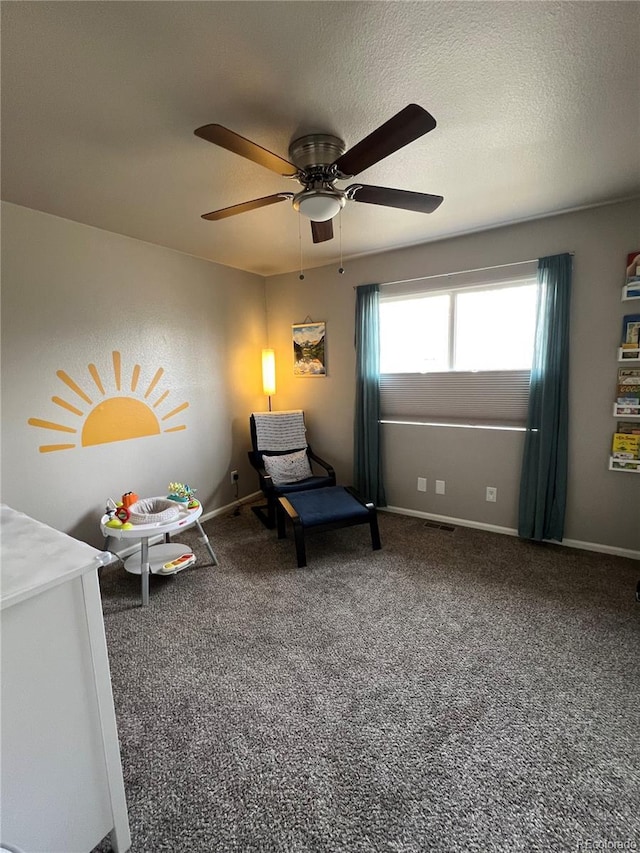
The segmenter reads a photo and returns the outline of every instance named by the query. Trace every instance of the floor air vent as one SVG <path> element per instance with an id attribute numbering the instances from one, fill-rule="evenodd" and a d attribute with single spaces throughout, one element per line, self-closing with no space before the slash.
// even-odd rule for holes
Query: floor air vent
<path id="1" fill-rule="evenodd" d="M 452 532 L 456 530 L 455 526 L 447 524 L 441 524 L 436 522 L 430 521 L 426 521 L 424 526 L 430 528 L 435 529 L 439 529 L 448 532 Z"/>

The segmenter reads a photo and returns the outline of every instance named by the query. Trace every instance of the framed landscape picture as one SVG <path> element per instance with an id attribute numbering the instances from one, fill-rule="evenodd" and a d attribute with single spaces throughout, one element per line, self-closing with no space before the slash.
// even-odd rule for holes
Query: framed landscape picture
<path id="1" fill-rule="evenodd" d="M 292 325 L 293 350 L 294 358 L 294 376 L 305 377 L 326 377 L 325 340 L 325 321 L 321 322 L 308 322 Z"/>

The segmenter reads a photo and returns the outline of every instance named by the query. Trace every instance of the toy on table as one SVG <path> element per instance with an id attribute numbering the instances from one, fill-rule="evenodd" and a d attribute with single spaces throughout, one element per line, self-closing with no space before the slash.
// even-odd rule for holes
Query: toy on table
<path id="1" fill-rule="evenodd" d="M 133 528 L 134 524 L 146 523 L 145 515 L 163 510 L 165 515 L 168 511 L 166 506 L 158 507 L 147 506 L 152 499 L 140 499 L 136 493 L 130 491 L 122 495 L 122 500 L 118 502 L 108 499 L 105 514 L 109 517 L 104 526 L 112 528 L 128 530 Z M 189 485 L 171 481 L 168 486 L 169 492 L 167 500 L 184 505 L 189 510 L 195 509 L 200 506 L 199 501 L 194 497 L 196 489 L 192 489 Z M 158 521 L 159 517 L 153 517 L 149 516 L 149 520 Z M 155 499 L 156 503 L 164 499 Z"/>
<path id="2" fill-rule="evenodd" d="M 134 502 L 133 497 L 137 502 L 138 498 L 133 492 L 128 492 L 122 496 L 122 502 L 116 502 L 109 498 L 106 506 L 105 513 L 108 517 L 108 521 L 104 525 L 111 528 L 126 529 L 130 529 L 134 526 L 129 522 L 130 514 L 128 507 Z"/>
<path id="3" fill-rule="evenodd" d="M 106 522 L 104 526 L 111 528 L 115 528 L 124 530 L 128 530 L 133 528 L 133 524 L 127 520 L 129 517 L 127 509 L 122 507 L 117 511 L 124 510 L 127 514 L 124 521 L 119 517 L 115 516 Z"/>
<path id="4" fill-rule="evenodd" d="M 188 567 L 194 564 L 196 561 L 195 555 L 191 552 L 182 555 L 164 564 L 159 570 L 159 574 L 169 574 Z"/>
<path id="5" fill-rule="evenodd" d="M 186 504 L 188 509 L 192 509 L 196 508 L 200 505 L 198 500 L 194 496 L 197 490 L 192 488 L 188 485 L 177 482 L 170 482 L 168 486 L 169 493 L 167 499 Z"/>

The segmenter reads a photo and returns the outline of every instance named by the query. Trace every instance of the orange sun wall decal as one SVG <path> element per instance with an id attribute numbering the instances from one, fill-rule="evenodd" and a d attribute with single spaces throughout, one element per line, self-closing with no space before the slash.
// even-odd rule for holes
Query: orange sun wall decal
<path id="1" fill-rule="evenodd" d="M 43 453 L 71 449 L 79 446 L 89 446 L 185 430 L 186 424 L 165 424 L 188 407 L 190 403 L 184 402 L 162 415 L 160 408 L 170 395 L 170 391 L 165 390 L 154 400 L 152 396 L 164 374 L 164 368 L 158 368 L 140 398 L 138 388 L 141 370 L 140 365 L 135 364 L 130 379 L 123 390 L 121 355 L 115 350 L 112 354 L 114 381 L 117 395 L 107 395 L 102 378 L 94 364 L 87 365 L 90 377 L 89 392 L 85 390 L 63 370 L 58 370 L 56 374 L 73 394 L 72 402 L 57 396 L 52 397 L 52 402 L 77 418 L 84 418 L 84 423 L 77 427 L 38 418 L 29 418 L 28 424 L 35 427 L 74 436 L 65 442 L 40 445 L 39 450 Z M 138 397 L 128 395 L 128 390 L 133 394 L 138 393 Z"/>

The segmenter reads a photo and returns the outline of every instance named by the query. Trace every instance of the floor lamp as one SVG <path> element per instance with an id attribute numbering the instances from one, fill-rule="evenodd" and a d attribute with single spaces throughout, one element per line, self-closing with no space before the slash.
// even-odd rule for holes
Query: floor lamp
<path id="1" fill-rule="evenodd" d="M 263 394 L 268 397 L 268 409 L 270 413 L 272 409 L 271 397 L 276 391 L 275 364 L 275 353 L 273 349 L 262 349 L 262 374 Z"/>

